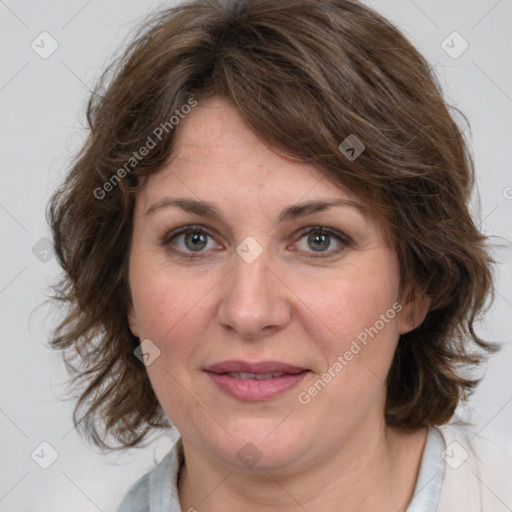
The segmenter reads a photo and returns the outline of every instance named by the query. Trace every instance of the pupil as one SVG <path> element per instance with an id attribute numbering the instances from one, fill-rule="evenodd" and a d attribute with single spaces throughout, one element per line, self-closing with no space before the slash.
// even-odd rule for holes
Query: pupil
<path id="1" fill-rule="evenodd" d="M 205 235 L 200 233 L 190 234 L 189 232 L 185 237 L 185 243 L 188 248 L 194 251 L 197 251 L 203 249 L 207 243 L 205 239 Z"/>
<path id="2" fill-rule="evenodd" d="M 316 251 L 320 251 L 324 250 L 328 248 L 330 244 L 329 237 L 329 235 L 319 234 L 314 234 L 309 237 L 308 241 L 313 244 L 310 246 Z"/>

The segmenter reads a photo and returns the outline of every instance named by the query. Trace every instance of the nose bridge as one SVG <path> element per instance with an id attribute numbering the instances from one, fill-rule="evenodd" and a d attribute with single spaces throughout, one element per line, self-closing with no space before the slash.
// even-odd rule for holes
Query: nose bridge
<path id="1" fill-rule="evenodd" d="M 232 274 L 232 288 L 231 293 L 235 295 L 240 299 L 255 299 L 268 301 L 271 297 L 269 296 L 268 279 L 270 259 L 268 253 L 263 253 L 252 260 L 247 260 L 238 254 L 234 259 L 234 266 Z M 239 251 L 242 251 L 240 246 Z"/>
<path id="2" fill-rule="evenodd" d="M 227 277 L 219 310 L 219 320 L 224 326 L 228 326 L 235 330 L 243 337 L 259 337 L 263 330 L 268 331 L 271 327 L 276 328 L 285 324 L 289 317 L 288 304 L 282 288 L 272 269 L 272 256 L 266 251 L 259 249 L 249 240 L 239 245 L 233 263 L 233 268 Z"/>

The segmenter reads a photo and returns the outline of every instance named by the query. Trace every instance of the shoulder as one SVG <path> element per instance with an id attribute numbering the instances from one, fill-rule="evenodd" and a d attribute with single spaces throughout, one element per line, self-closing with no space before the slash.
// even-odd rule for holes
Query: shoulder
<path id="1" fill-rule="evenodd" d="M 135 483 L 132 486 L 124 497 L 122 502 L 116 512 L 150 512 L 149 505 L 150 501 L 149 494 L 149 481 L 151 472 L 148 472 Z"/>
<path id="2" fill-rule="evenodd" d="M 502 463 L 501 470 L 512 471 L 512 443 L 507 444 L 496 442 L 481 436 L 478 432 L 474 432 L 468 427 L 456 424 L 450 424 L 440 427 L 436 427 L 440 432 L 444 439 L 446 448 L 443 454 L 443 458 L 449 467 L 462 466 L 466 461 L 474 468 L 479 468 L 484 469 L 489 466 L 496 467 L 496 463 Z"/>
<path id="3" fill-rule="evenodd" d="M 133 485 L 125 496 L 116 512 L 159 512 L 162 510 L 169 510 L 169 512 L 180 511 L 177 483 L 180 468 L 183 461 L 183 447 L 180 439 L 178 439 L 170 451 L 155 468 L 144 475 Z"/>
<path id="4" fill-rule="evenodd" d="M 471 429 L 457 424 L 450 424 L 440 427 L 436 427 L 443 437 L 445 444 L 441 457 L 444 461 L 444 475 L 439 508 L 439 512 L 446 512 L 454 510 L 464 510 L 468 512 L 492 510 L 494 512 L 509 511 L 512 506 L 512 445 L 499 445 L 471 431 Z"/>

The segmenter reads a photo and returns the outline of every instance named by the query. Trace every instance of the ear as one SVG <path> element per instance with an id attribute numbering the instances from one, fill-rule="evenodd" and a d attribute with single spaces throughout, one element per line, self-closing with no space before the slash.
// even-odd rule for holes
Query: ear
<path id="1" fill-rule="evenodd" d="M 135 337 L 140 337 L 139 335 L 139 331 L 137 319 L 134 309 L 133 304 L 130 302 L 128 305 L 128 310 L 127 319 L 129 327 L 132 333 Z"/>
<path id="2" fill-rule="evenodd" d="M 399 329 L 401 334 L 407 333 L 413 330 L 423 322 L 429 310 L 431 303 L 431 299 L 426 294 L 408 287 L 404 292 L 402 296 L 404 300 L 402 304 L 403 308 L 400 314 Z"/>

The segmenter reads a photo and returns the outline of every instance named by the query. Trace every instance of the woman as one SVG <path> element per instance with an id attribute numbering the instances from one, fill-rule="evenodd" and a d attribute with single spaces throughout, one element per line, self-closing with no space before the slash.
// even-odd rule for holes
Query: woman
<path id="1" fill-rule="evenodd" d="M 465 370 L 497 348 L 476 336 L 473 327 L 492 288 L 491 260 L 485 250 L 485 240 L 468 213 L 474 167 L 462 135 L 451 117 L 427 62 L 391 24 L 359 2 L 342 0 L 194 0 L 158 14 L 127 50 L 89 103 L 90 136 L 64 185 L 54 196 L 49 211 L 58 257 L 66 273 L 56 295 L 70 306 L 67 316 L 54 335 L 53 346 L 62 350 L 76 379 L 89 381 L 77 405 L 74 422 L 99 446 L 137 446 L 151 430 L 176 426 L 181 438 L 159 465 L 133 486 L 118 511 L 316 510 L 400 511 L 510 510 L 511 458 L 460 426 L 446 425 L 477 382 Z"/>

